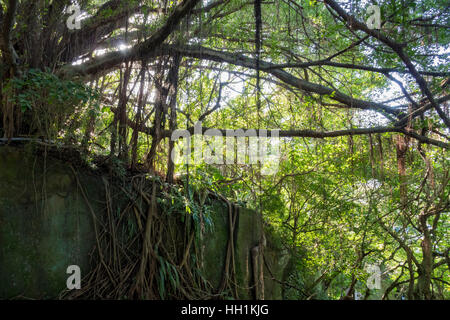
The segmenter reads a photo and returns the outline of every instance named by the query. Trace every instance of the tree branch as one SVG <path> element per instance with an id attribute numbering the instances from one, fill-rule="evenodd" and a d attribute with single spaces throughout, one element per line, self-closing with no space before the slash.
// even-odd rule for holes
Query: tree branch
<path id="1" fill-rule="evenodd" d="M 398 43 L 382 34 L 381 32 L 373 29 L 369 29 L 367 25 L 361 22 L 351 15 L 347 14 L 348 13 L 333 0 L 325 0 L 323 1 L 344 19 L 350 23 L 353 28 L 363 31 L 390 47 L 400 58 L 404 63 L 419 86 L 423 94 L 427 97 L 431 104 L 448 128 L 450 128 L 450 120 L 435 100 L 424 79 L 414 66 L 411 60 L 404 51 L 403 49 L 406 45 Z"/>
<path id="2" fill-rule="evenodd" d="M 141 59 L 154 57 L 158 55 L 168 55 L 178 53 L 184 56 L 219 62 L 225 62 L 234 65 L 254 69 L 256 68 L 256 60 L 243 55 L 214 50 L 199 46 L 181 46 L 163 45 L 157 50 L 150 48 L 146 52 L 142 46 L 138 45 L 136 48 L 124 53 L 118 51 L 107 54 L 80 65 L 66 67 L 64 72 L 72 76 L 79 75 L 92 75 L 98 72 L 111 69 L 124 61 Z M 357 108 L 365 110 L 374 110 L 386 116 L 391 115 L 398 116 L 400 111 L 380 103 L 356 99 L 336 90 L 298 78 L 283 70 L 275 68 L 271 68 L 274 64 L 260 60 L 260 70 L 265 71 L 287 84 L 298 89 L 311 93 L 315 93 L 321 95 L 327 95 L 334 100 L 343 103 L 352 108 Z"/>
<path id="3" fill-rule="evenodd" d="M 112 52 L 91 60 L 87 65 L 80 65 L 76 66 L 68 65 L 60 69 L 58 73 L 64 77 L 73 77 L 79 75 L 92 75 L 112 68 L 126 61 L 139 60 L 146 55 L 149 55 L 155 51 L 173 31 L 179 23 L 183 17 L 187 15 L 195 6 L 200 0 L 186 0 L 178 6 L 177 6 L 161 28 L 159 29 L 145 41 L 140 44 L 134 46 L 132 49 L 125 52 L 119 51 Z"/>
<path id="4" fill-rule="evenodd" d="M 4 60 L 8 66 L 14 68 L 17 64 L 18 57 L 12 45 L 11 40 L 11 32 L 14 24 L 15 16 L 17 11 L 18 1 L 16 0 L 9 0 L 8 3 L 7 11 L 2 20 L 3 20 L 1 33 L 2 33 L 0 47 L 3 53 Z"/>

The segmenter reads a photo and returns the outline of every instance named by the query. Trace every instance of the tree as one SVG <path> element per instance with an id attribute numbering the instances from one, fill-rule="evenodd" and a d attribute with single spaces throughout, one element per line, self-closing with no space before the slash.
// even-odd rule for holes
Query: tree
<path id="1" fill-rule="evenodd" d="M 280 130 L 279 135 L 284 138 L 279 172 L 264 178 L 257 166 L 191 166 L 187 172 L 193 176 L 191 182 L 208 176 L 213 187 L 235 200 L 247 201 L 248 205 L 264 212 L 269 220 L 283 231 L 291 247 L 307 246 L 310 255 L 323 254 L 323 259 L 314 259 L 309 267 L 318 267 L 326 274 L 342 273 L 350 293 L 367 275 L 362 272 L 364 262 L 377 258 L 390 266 L 397 278 L 390 283 L 386 296 L 408 283 L 409 298 L 432 298 L 449 294 L 438 285 L 448 284 L 448 185 L 449 113 L 448 76 L 449 14 L 447 1 L 377 1 L 381 13 L 380 30 L 367 23 L 368 7 L 358 1 L 304 1 L 284 0 L 275 2 L 239 0 L 128 1 L 4 0 L 0 7 L 0 45 L 1 59 L 0 82 L 0 134 L 7 140 L 29 136 L 75 145 L 94 158 L 104 155 L 112 165 L 164 174 L 167 182 L 173 182 L 175 174 L 183 168 L 173 163 L 170 156 L 175 147 L 170 134 L 183 127 L 193 134 L 196 121 L 203 121 L 203 132 L 214 128 L 217 135 L 228 129 L 247 128 Z M 68 10 L 71 3 L 80 7 L 81 28 L 70 30 L 66 23 L 73 13 Z M 416 241 L 420 235 L 421 254 L 418 258 Z M 341 281 L 334 275 L 326 286 L 332 288 L 332 281 Z"/>

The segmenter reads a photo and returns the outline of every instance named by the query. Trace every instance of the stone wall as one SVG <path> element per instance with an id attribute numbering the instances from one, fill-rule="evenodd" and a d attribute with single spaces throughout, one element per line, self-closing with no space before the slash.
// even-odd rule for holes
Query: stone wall
<path id="1" fill-rule="evenodd" d="M 9 147 L 0 145 L 0 298 L 56 298 L 65 287 L 67 277 L 66 270 L 68 265 L 79 265 L 84 275 L 89 268 L 89 257 L 95 245 L 91 211 L 87 206 L 71 167 L 67 163 L 51 157 L 38 156 L 22 147 Z M 251 249 L 259 245 L 263 229 L 262 222 L 256 212 L 239 207 L 234 237 L 236 260 L 236 272 L 239 285 L 239 299 L 254 299 Z M 225 203 L 217 201 L 212 218 L 214 227 L 204 237 L 204 275 L 216 288 L 221 280 L 227 247 L 229 230 L 228 208 Z M 284 270 L 289 258 L 271 238 L 271 234 L 267 234 L 267 244 L 264 250 L 264 299 L 282 299 L 281 285 L 276 281 L 271 280 L 273 276 L 281 281 L 284 277 Z M 78 170 L 78 178 L 85 191 L 93 210 L 97 214 L 104 211 L 104 189 L 101 177 L 88 170 Z"/>
<path id="2" fill-rule="evenodd" d="M 71 170 L 69 166 L 54 159 L 29 156 L 29 153 L 20 148 L 0 146 L 0 297 L 5 298 L 21 297 L 44 298 L 54 297 L 65 287 L 67 277 L 66 270 L 68 265 L 78 265 L 84 270 L 89 269 L 89 254 L 93 247 L 92 217 L 79 191 Z M 89 195 L 96 200 L 98 192 L 94 177 L 82 176 L 83 182 L 89 189 Z"/>

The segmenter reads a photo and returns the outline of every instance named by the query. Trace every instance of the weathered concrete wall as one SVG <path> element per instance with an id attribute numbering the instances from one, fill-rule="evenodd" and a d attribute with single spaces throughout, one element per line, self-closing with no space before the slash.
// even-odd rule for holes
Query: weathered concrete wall
<path id="1" fill-rule="evenodd" d="M 69 265 L 78 265 L 84 270 L 89 269 L 88 257 L 93 244 L 92 217 L 79 191 L 70 167 L 58 160 L 30 156 L 22 149 L 0 146 L 0 297 L 5 298 L 22 297 L 43 298 L 53 297 L 65 287 L 67 277 L 66 270 Z M 97 194 L 95 179 L 85 176 L 80 177 L 86 186 L 91 197 L 95 199 Z"/>
<path id="2" fill-rule="evenodd" d="M 238 207 L 234 239 L 236 268 L 236 275 L 239 286 L 238 294 L 240 299 L 255 299 L 253 286 L 255 281 L 253 275 L 252 248 L 260 245 L 263 230 L 265 231 L 266 245 L 264 248 L 264 299 L 282 299 L 282 285 L 278 282 L 273 280 L 274 277 L 281 282 L 286 277 L 284 273 L 286 267 L 290 259 L 290 255 L 282 249 L 281 245 L 273 238 L 272 233 L 268 229 L 263 227 L 261 217 L 255 212 L 246 208 Z M 212 283 L 215 288 L 219 287 L 222 277 L 222 271 L 221 266 L 224 266 L 227 249 L 229 230 L 229 216 L 228 209 L 225 203 L 217 202 L 214 216 L 212 217 L 214 228 L 205 235 L 204 272 L 207 279 Z"/>
<path id="3" fill-rule="evenodd" d="M 84 275 L 89 269 L 89 253 L 94 249 L 94 234 L 92 222 L 92 215 L 80 191 L 71 167 L 67 164 L 54 158 L 36 157 L 21 148 L 0 146 L 0 298 L 26 297 L 35 298 L 45 298 L 56 297 L 66 286 L 66 268 L 70 265 L 79 265 Z M 253 284 L 251 249 L 259 244 L 263 227 L 260 217 L 253 211 L 243 208 L 239 208 L 234 240 L 235 244 L 236 272 L 240 288 L 239 299 L 253 299 L 253 294 L 250 288 Z M 220 285 L 227 248 L 229 229 L 228 209 L 224 203 L 217 201 L 212 218 L 214 228 L 204 236 L 204 275 L 216 287 Z M 269 235 L 265 252 L 265 299 L 281 299 L 281 285 L 272 280 L 272 275 L 281 280 L 289 256 L 284 254 Z M 101 177 L 85 172 L 77 172 L 81 183 L 96 214 L 103 212 L 104 191 Z"/>

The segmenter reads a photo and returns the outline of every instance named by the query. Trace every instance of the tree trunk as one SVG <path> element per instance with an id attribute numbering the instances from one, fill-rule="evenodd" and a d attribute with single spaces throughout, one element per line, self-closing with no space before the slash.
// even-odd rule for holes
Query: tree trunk
<path id="1" fill-rule="evenodd" d="M 176 109 L 177 105 L 178 81 L 179 71 L 179 67 L 181 60 L 181 56 L 178 54 L 176 54 L 173 59 L 173 65 L 170 71 L 168 76 L 169 88 L 170 88 L 169 92 L 170 102 L 169 101 L 170 111 L 169 128 L 172 132 L 176 129 L 177 121 L 177 113 Z M 175 143 L 176 142 L 169 138 L 169 144 L 168 161 L 166 179 L 167 183 L 173 183 L 175 167 L 173 160 L 171 155 L 174 148 Z"/>
<path id="2" fill-rule="evenodd" d="M 406 155 L 408 148 L 408 139 L 402 135 L 398 135 L 396 141 L 397 161 L 398 171 L 400 186 L 400 198 L 401 204 L 404 209 L 407 204 L 407 195 L 406 172 Z"/>
<path id="3" fill-rule="evenodd" d="M 419 299 L 432 300 L 431 281 L 433 269 L 433 263 L 432 244 L 430 231 L 427 225 L 427 215 L 422 213 L 419 217 L 419 224 L 420 228 L 423 233 L 423 238 L 421 243 L 422 253 L 423 259 L 419 270 L 418 285 L 417 284 L 416 298 Z"/>

